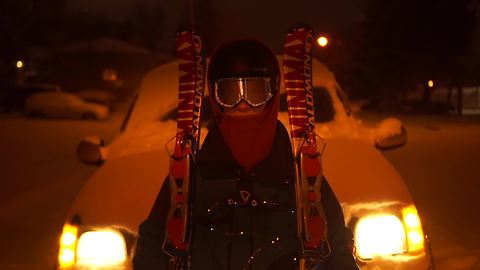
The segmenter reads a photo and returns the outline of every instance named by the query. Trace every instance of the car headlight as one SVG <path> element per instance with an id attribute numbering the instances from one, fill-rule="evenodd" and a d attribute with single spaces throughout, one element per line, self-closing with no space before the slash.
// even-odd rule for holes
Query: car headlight
<path id="1" fill-rule="evenodd" d="M 398 216 L 394 214 L 385 213 L 368 215 L 360 218 L 355 228 L 356 253 L 362 259 L 371 259 L 376 256 L 394 255 L 409 252 L 415 252 L 424 250 L 424 236 L 419 216 L 415 207 L 412 206 L 402 209 L 402 215 Z"/>
<path id="2" fill-rule="evenodd" d="M 78 232 L 78 228 L 69 224 L 65 224 L 63 228 L 62 234 L 60 238 L 60 247 L 58 256 L 58 260 L 60 268 L 67 268 L 73 266 L 75 262 L 75 252 Z"/>
<path id="3" fill-rule="evenodd" d="M 424 251 L 424 240 L 425 236 L 424 235 L 422 226 L 417 210 L 414 206 L 410 206 L 403 209 L 402 213 L 407 239 L 409 253 L 410 252 Z"/>
<path id="4" fill-rule="evenodd" d="M 406 252 L 405 232 L 401 221 L 397 216 L 391 215 L 374 215 L 370 216 L 366 216 L 359 220 L 355 230 L 357 255 L 363 259 L 371 259 L 376 255 L 382 255 L 397 254 Z"/>
<path id="5" fill-rule="evenodd" d="M 78 232 L 78 228 L 74 226 L 66 224 L 63 230 L 60 242 L 60 248 L 58 260 L 60 268 L 63 269 L 71 267 L 75 265 L 79 265 L 86 268 L 90 267 L 95 268 L 113 266 L 119 265 L 126 261 L 127 255 L 125 239 L 121 233 L 115 230 L 107 229 L 87 231 L 80 234 Z"/>

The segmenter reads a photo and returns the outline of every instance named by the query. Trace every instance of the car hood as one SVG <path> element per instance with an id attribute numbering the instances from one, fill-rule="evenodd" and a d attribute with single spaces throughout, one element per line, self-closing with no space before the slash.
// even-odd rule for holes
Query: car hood
<path id="1" fill-rule="evenodd" d="M 106 161 L 89 180 L 84 186 L 76 198 L 72 207 L 67 216 L 67 220 L 71 219 L 74 215 L 79 215 L 83 224 L 91 226 L 119 226 L 127 228 L 131 231 L 136 232 L 139 224 L 147 217 L 166 175 L 166 170 L 158 164 L 168 164 L 168 155 L 163 151 L 152 151 L 124 156 L 117 159 Z"/>
<path id="2" fill-rule="evenodd" d="M 124 134 L 118 137 L 110 148 L 111 152 L 108 159 L 86 183 L 78 195 L 67 216 L 68 220 L 76 214 L 81 217 L 82 223 L 92 226 L 121 226 L 135 232 L 142 221 L 146 219 L 163 182 L 168 172 L 169 156 L 165 150 L 165 143 L 172 134 L 166 135 L 165 125 L 158 125 L 156 132 L 148 131 L 150 137 L 128 135 Z M 332 138 L 328 140 L 323 159 L 324 173 L 342 204 L 354 205 L 368 203 L 399 202 L 407 204 L 411 203 L 411 197 L 400 176 L 379 151 L 370 144 L 362 140 L 347 138 Z M 168 124 L 174 126 L 174 121 Z M 159 141 L 163 143 L 154 143 Z"/>
<path id="3" fill-rule="evenodd" d="M 370 144 L 362 140 L 347 138 L 332 138 L 328 140 L 325 148 L 323 162 L 325 175 L 340 201 L 350 205 L 375 202 L 376 203 L 398 202 L 408 204 L 412 202 L 411 196 L 402 178 L 396 170 L 386 159 L 383 155 Z"/>

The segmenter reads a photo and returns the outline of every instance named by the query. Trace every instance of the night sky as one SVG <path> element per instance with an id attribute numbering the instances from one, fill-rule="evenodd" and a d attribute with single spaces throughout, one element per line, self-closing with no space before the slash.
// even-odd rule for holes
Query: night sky
<path id="1" fill-rule="evenodd" d="M 355 30 L 355 24 L 362 20 L 362 11 L 366 1 L 339 0 L 335 1 L 309 0 L 284 1 L 272 0 L 244 0 L 240 1 L 226 0 L 210 0 L 213 7 L 211 11 L 215 16 L 208 26 L 208 30 L 215 34 L 215 38 L 210 37 L 210 41 L 218 43 L 241 37 L 256 37 L 269 45 L 276 51 L 280 51 L 285 32 L 291 25 L 301 22 L 310 23 L 316 33 L 324 32 L 329 34 L 344 33 Z M 135 0 L 106 0 L 99 1 L 89 0 L 69 0 L 68 9 L 75 11 L 82 11 L 97 15 L 106 16 L 114 20 L 124 20 L 132 15 L 132 10 L 135 4 Z M 165 12 L 166 22 L 169 32 L 167 36 L 173 36 L 175 32 L 186 20 L 186 0 L 136 0 L 147 5 L 161 5 Z M 197 10 L 196 22 L 200 21 L 204 15 Z"/>
<path id="2" fill-rule="evenodd" d="M 255 37 L 266 43 L 275 51 L 280 52 L 285 33 L 291 25 L 302 22 L 311 24 L 316 34 L 325 33 L 330 35 L 334 38 L 351 35 L 357 31 L 359 23 L 364 19 L 363 13 L 369 1 L 365 0 L 337 0 L 333 1 L 321 0 L 297 0 L 293 1 L 277 0 L 191 0 L 198 4 L 208 2 L 214 7 L 211 11 L 216 17 L 205 26 L 211 33 L 215 33 L 215 37 L 209 36 L 208 42 L 213 42 L 212 46 L 241 37 Z M 113 20 L 123 21 L 131 17 L 136 3 L 163 7 L 167 31 L 164 37 L 164 41 L 173 43 L 176 30 L 187 22 L 186 7 L 188 0 L 68 0 L 68 10 L 85 12 L 96 15 L 105 16 Z M 473 37 L 472 50 L 476 56 L 480 58 L 480 28 L 478 23 Z M 207 14 L 200 14 L 197 8 L 196 20 L 197 24 Z M 477 18 L 480 17 L 480 9 L 477 9 Z"/>

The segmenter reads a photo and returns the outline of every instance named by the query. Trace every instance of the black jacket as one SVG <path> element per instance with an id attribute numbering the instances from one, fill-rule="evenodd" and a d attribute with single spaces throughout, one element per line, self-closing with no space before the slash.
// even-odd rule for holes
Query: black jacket
<path id="1" fill-rule="evenodd" d="M 192 260 L 193 270 L 240 270 L 244 269 L 259 270 L 273 269 L 278 270 L 295 270 L 295 259 L 300 246 L 297 236 L 294 193 L 295 172 L 291 147 L 287 131 L 279 121 L 272 149 L 268 157 L 251 171 L 247 173 L 236 163 L 216 126 L 207 135 L 199 155 L 199 176 L 196 180 L 195 191 L 194 228 L 192 243 Z M 169 181 L 165 181 L 148 218 L 140 225 L 139 234 L 133 265 L 135 270 L 167 270 L 169 257 L 161 250 L 165 235 L 165 223 L 170 204 L 170 192 Z M 328 239 L 332 252 L 322 269 L 335 270 L 358 270 L 352 254 L 353 235 L 345 225 L 341 207 L 327 181 L 323 179 L 321 194 L 328 226 Z"/>

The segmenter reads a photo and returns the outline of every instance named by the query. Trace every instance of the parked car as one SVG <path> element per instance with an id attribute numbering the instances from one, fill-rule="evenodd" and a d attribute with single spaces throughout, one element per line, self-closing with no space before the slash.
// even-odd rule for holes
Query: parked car
<path id="1" fill-rule="evenodd" d="M 116 99 L 115 95 L 112 94 L 104 90 L 92 89 L 85 89 L 75 93 L 76 95 L 85 101 L 89 102 L 94 103 L 100 104 L 108 107 L 110 111 L 113 111 L 115 99 Z"/>
<path id="2" fill-rule="evenodd" d="M 21 84 L 16 86 L 7 92 L 5 99 L 3 99 L 3 106 L 6 111 L 24 111 L 25 102 L 28 98 L 34 94 L 38 93 L 49 92 L 62 92 L 60 86 L 52 84 Z"/>
<path id="3" fill-rule="evenodd" d="M 176 61 L 157 68 L 145 76 L 138 94 L 134 100 L 119 134 L 109 146 L 105 146 L 99 137 L 87 137 L 77 146 L 77 156 L 82 162 L 102 165 L 85 184 L 68 212 L 60 242 L 57 269 L 130 269 L 139 225 L 148 215 L 168 171 L 169 157 L 165 148 L 169 149 L 176 130 L 176 122 L 171 117 L 177 103 L 178 76 Z M 331 72 L 318 62 L 314 62 L 313 79 L 317 117 L 318 134 L 326 139 L 326 146 L 323 156 L 324 172 L 341 203 L 345 214 L 345 221 L 355 234 L 355 256 L 362 270 L 379 269 L 422 270 L 433 269 L 429 242 L 421 223 L 421 219 L 410 194 L 402 178 L 395 169 L 384 157 L 379 149 L 389 149 L 402 146 L 406 141 L 406 131 L 400 120 L 393 118 L 386 119 L 378 127 L 370 128 L 364 126 L 355 117 L 342 91 Z M 284 107 L 278 118 L 288 127 L 288 117 Z M 204 138 L 206 131 L 203 127 L 202 133 Z"/>
<path id="4" fill-rule="evenodd" d="M 25 103 L 25 115 L 32 117 L 72 118 L 76 118 L 96 120 L 104 120 L 110 117 L 109 111 L 107 107 L 102 105 L 86 102 L 75 95 L 70 93 L 60 92 L 46 92 L 32 95 Z"/>

